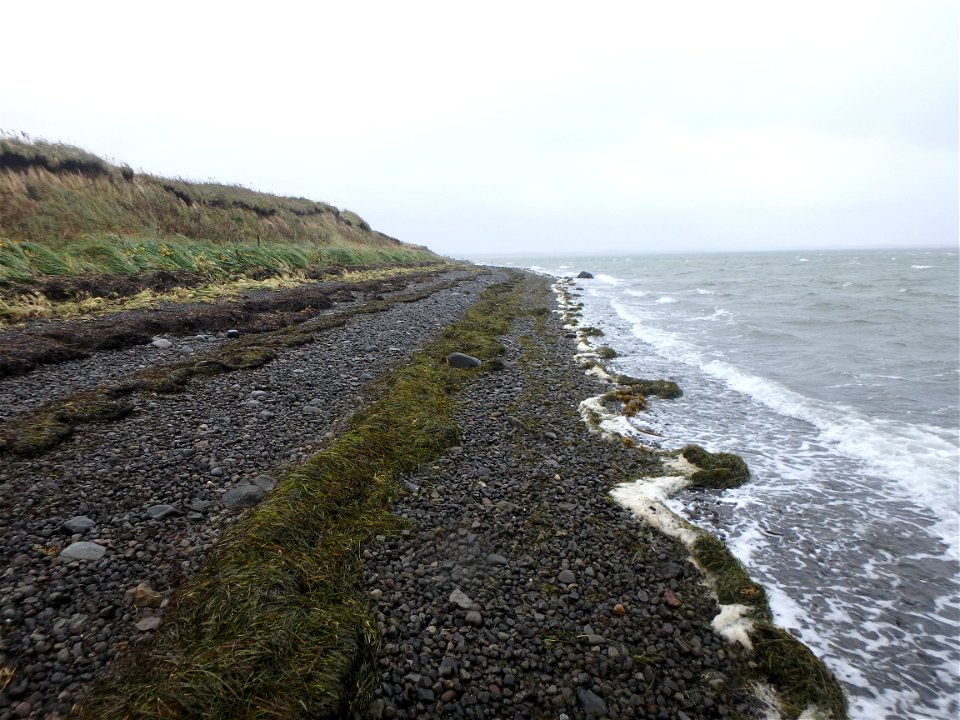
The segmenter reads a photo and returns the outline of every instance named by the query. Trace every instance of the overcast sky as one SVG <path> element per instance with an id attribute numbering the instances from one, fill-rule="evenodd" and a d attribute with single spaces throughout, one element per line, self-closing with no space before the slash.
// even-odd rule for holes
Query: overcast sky
<path id="1" fill-rule="evenodd" d="M 958 245 L 958 4 L 955 0 L 740 2 L 350 2 L 50 2 L 31 0 L 4 4 L 0 61 L 0 128 L 77 145 L 153 174 L 236 183 L 266 191 L 304 196 L 354 210 L 382 232 L 458 257 L 478 253 L 776 249 Z"/>

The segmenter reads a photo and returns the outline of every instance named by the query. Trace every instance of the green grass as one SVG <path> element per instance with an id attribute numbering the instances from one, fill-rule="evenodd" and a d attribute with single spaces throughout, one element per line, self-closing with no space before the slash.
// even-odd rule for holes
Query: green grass
<path id="1" fill-rule="evenodd" d="M 176 600 L 153 644 L 125 662 L 97 688 L 77 712 L 80 718 L 121 717 L 151 718 L 206 717 L 323 718 L 351 716 L 365 708 L 377 679 L 372 665 L 379 637 L 367 607 L 360 547 L 375 535 L 395 530 L 398 522 L 387 511 L 399 474 L 431 459 L 458 440 L 458 428 L 451 419 L 457 389 L 479 370 L 455 370 L 442 361 L 451 351 L 470 351 L 487 363 L 503 350 L 497 336 L 506 332 L 519 304 L 517 280 L 489 289 L 467 314 L 380 386 L 379 399 L 355 415 L 348 430 L 301 467 L 288 474 L 264 502 L 227 529 L 200 572 Z"/>
<path id="2" fill-rule="evenodd" d="M 0 137 L 0 283 L 26 282 L 39 278 L 94 272 L 127 274 L 151 270 L 183 270 L 223 277 L 261 267 L 279 273 L 314 266 L 350 266 L 412 263 L 438 260 L 427 248 L 403 243 L 373 229 L 354 212 L 302 198 L 280 197 L 238 186 L 160 178 L 136 173 L 126 166 L 116 165 L 78 148 L 9 136 Z"/>

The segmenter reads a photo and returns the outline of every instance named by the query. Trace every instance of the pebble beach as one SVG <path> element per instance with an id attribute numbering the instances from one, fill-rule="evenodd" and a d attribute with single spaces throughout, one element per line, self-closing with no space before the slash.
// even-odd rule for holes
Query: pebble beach
<path id="1" fill-rule="evenodd" d="M 585 375 L 574 360 L 576 341 L 563 327 L 545 278 L 525 274 L 523 303 L 531 312 L 517 319 L 501 342 L 506 349 L 500 370 L 477 372 L 456 399 L 460 443 L 401 479 L 403 490 L 392 509 L 404 528 L 362 548 L 369 602 L 382 641 L 375 664 L 378 678 L 367 718 L 418 717 L 719 718 L 758 717 L 757 703 L 742 685 L 740 670 L 748 661 L 710 629 L 717 603 L 679 544 L 647 527 L 608 496 L 612 487 L 654 469 L 658 461 L 645 451 L 600 439 L 581 422 L 577 409 L 582 400 L 603 391 L 602 381 Z M 286 471 L 313 455 L 376 390 L 377 382 L 468 309 L 483 289 L 503 280 L 508 272 L 495 269 L 485 274 L 457 270 L 417 282 L 426 297 L 351 316 L 343 325 L 321 329 L 310 343 L 288 348 L 260 367 L 195 379 L 177 394 L 137 393 L 132 413 L 111 423 L 81 426 L 63 444 L 31 457 L 0 456 L 0 689 L 0 718 L 65 718 L 116 659 L 147 643 L 163 624 L 165 610 L 188 584 L 223 531 L 272 490 Z M 170 335 L 162 342 L 106 351 L 0 380 L 1 417 L 7 423 L 46 402 L 199 352 L 214 353 L 226 340 L 223 333 Z"/>

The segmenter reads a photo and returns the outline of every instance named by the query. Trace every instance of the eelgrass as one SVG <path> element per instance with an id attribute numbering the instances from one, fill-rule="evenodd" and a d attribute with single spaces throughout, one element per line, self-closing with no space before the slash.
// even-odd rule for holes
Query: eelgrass
<path id="1" fill-rule="evenodd" d="M 762 586 L 752 581 L 742 564 L 732 555 L 723 542 L 708 533 L 701 533 L 695 542 L 690 552 L 698 566 L 708 573 L 720 604 L 740 604 L 749 605 L 754 608 L 753 616 L 765 620 L 770 620 L 770 612 L 765 591 Z"/>
<path id="2" fill-rule="evenodd" d="M 288 474 L 266 500 L 227 530 L 201 570 L 176 600 L 153 644 L 121 663 L 112 676 L 101 682 L 78 710 L 78 717 L 177 718 L 327 718 L 356 716 L 366 705 L 377 679 L 372 666 L 379 635 L 366 604 L 360 547 L 376 534 L 395 530 L 397 521 L 388 512 L 389 500 L 397 490 L 395 479 L 458 441 L 458 430 L 451 418 L 457 389 L 477 371 L 452 369 L 440 360 L 452 351 L 469 349 L 486 362 L 502 349 L 496 336 L 505 332 L 517 311 L 519 292 L 514 281 L 490 288 L 460 322 L 447 329 L 380 387 L 380 398 L 354 416 L 348 430 L 302 466 Z"/>
<path id="3" fill-rule="evenodd" d="M 796 720 L 811 704 L 817 708 L 820 717 L 842 720 L 847 717 L 847 702 L 845 694 L 839 683 L 822 662 L 801 642 L 788 632 L 768 622 L 755 623 L 751 636 L 753 647 L 753 659 L 760 671 L 777 690 L 780 708 L 789 720 Z"/>

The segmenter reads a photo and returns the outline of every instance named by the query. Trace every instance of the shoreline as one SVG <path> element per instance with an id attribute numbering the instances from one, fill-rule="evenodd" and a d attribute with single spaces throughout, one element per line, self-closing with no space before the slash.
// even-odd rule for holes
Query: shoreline
<path id="1" fill-rule="evenodd" d="M 673 717 L 730 717 L 757 711 L 756 703 L 739 687 L 738 672 L 729 663 L 738 651 L 719 645 L 709 625 L 716 608 L 695 574 L 686 569 L 686 552 L 664 537 L 647 529 L 606 497 L 606 491 L 650 461 L 630 447 L 598 442 L 580 422 L 575 405 L 588 396 L 583 391 L 597 386 L 573 361 L 573 347 L 550 312 L 552 299 L 531 289 L 539 283 L 545 290 L 545 280 L 524 273 L 530 288 L 522 302 L 526 310 L 502 339 L 505 349 L 500 370 L 484 370 L 470 379 L 456 397 L 460 443 L 399 481 L 408 494 L 397 500 L 410 524 L 396 534 L 383 533 L 366 549 L 368 596 L 377 608 L 376 622 L 390 649 L 379 656 L 380 695 L 369 708 L 370 716 L 393 717 L 390 712 L 423 704 L 422 712 L 457 713 L 467 717 L 502 717 L 505 707 L 513 713 L 566 712 L 570 717 L 599 716 L 601 708 L 612 716 L 657 716 L 673 706 Z M 121 643 L 99 638 L 105 627 L 159 616 L 158 608 L 137 612 L 125 594 L 135 583 L 129 574 L 105 590 L 113 615 L 97 609 L 99 634 L 89 639 L 83 628 L 91 614 L 61 610 L 78 599 L 68 590 L 52 589 L 39 582 L 9 591 L 9 577 L 0 588 L 0 602 L 7 621 L 4 630 L 5 669 L 11 657 L 41 658 L 37 675 L 71 674 L 57 669 L 57 663 L 91 669 L 78 675 L 84 690 L 94 675 L 100 672 Z M 415 354 L 420 344 L 437 331 L 441 314 L 472 303 L 481 285 L 491 285 L 491 279 L 478 278 L 465 296 L 462 284 L 423 299 L 353 321 L 346 327 L 328 330 L 316 337 L 332 342 L 307 344 L 289 353 L 320 353 L 313 362 L 329 362 L 345 343 L 358 343 L 357 330 L 368 336 L 364 351 L 377 344 L 370 325 L 394 312 L 412 320 L 419 317 L 424 340 L 412 339 L 405 324 L 399 332 L 407 346 L 394 363 L 380 365 L 368 351 L 345 363 L 343 389 L 326 388 L 324 394 L 337 406 L 308 414 L 306 422 L 316 442 L 305 442 L 303 408 L 323 405 L 307 405 L 304 398 L 297 398 L 297 434 L 291 430 L 275 447 L 284 448 L 284 441 L 300 446 L 292 453 L 286 448 L 292 468 L 325 444 L 335 441 L 357 406 L 358 392 L 371 400 L 386 377 Z M 251 428 L 292 411 L 280 397 L 282 388 L 304 380 L 304 366 L 294 367 L 286 351 L 265 366 L 196 381 L 169 406 L 183 422 L 185 403 L 240 402 L 259 418 Z M 192 463 L 198 454 L 207 459 L 206 473 L 181 473 L 180 487 L 235 484 L 264 471 L 262 448 L 259 461 L 241 462 L 240 474 L 222 466 L 240 447 L 263 441 L 251 433 L 228 439 L 210 423 L 197 423 L 199 406 L 195 405 L 190 419 L 199 433 L 193 443 L 208 443 L 188 454 L 166 455 L 173 465 Z M 68 698 L 73 703 L 79 696 L 64 696 L 56 709 L 39 697 L 35 709 L 29 685 L 21 688 L 22 668 L 5 681 L 6 691 L 0 697 L 0 717 L 45 717 L 40 711 L 65 713 Z M 28 605 L 34 619 L 50 608 L 68 622 L 60 627 L 65 639 L 44 639 L 44 632 L 10 634 L 10 599 L 18 606 Z M 583 522 L 596 516 L 631 529 L 642 539 L 620 565 L 613 562 L 611 553 L 623 553 L 623 535 L 610 535 L 610 526 L 596 529 L 600 542 L 573 542 L 570 531 L 580 529 L 571 516 Z M 129 559 L 143 561 L 152 553 L 163 554 L 164 539 L 176 538 L 196 515 L 210 510 L 182 510 L 152 523 L 159 537 L 140 550 L 128 548 Z M 517 609 L 527 605 L 490 601 L 531 573 L 541 579 L 529 616 L 518 614 Z M 177 552 L 167 562 L 170 570 L 184 575 L 178 587 L 189 588 L 191 575 L 216 538 L 214 534 L 191 549 L 200 551 L 184 566 Z M 90 577 L 83 560 L 57 564 L 51 555 L 34 556 L 27 552 L 12 557 L 21 559 L 18 568 L 42 567 L 45 563 Z M 513 544 L 533 527 L 531 503 L 541 506 L 535 536 L 549 548 L 559 542 L 557 555 Z M 147 403 L 129 420 L 103 426 L 109 438 L 123 425 L 143 422 L 144 412 L 161 417 L 166 401 Z M 436 607 L 407 608 L 406 615 L 418 618 L 404 633 L 388 622 L 413 598 L 436 603 Z M 177 602 L 176 587 L 156 584 L 141 604 Z M 76 458 L 77 447 L 96 440 L 86 428 L 71 442 L 50 452 Z M 679 661 L 682 656 L 686 662 L 705 662 L 725 679 L 711 684 L 704 671 L 697 677 Z M 49 520 L 43 526 L 45 547 L 66 542 Z M 672 661 L 670 684 L 656 685 L 662 657 Z M 122 457 L 111 465 L 140 474 L 154 470 L 149 461 L 124 468 Z M 14 530 L 21 546 L 29 547 L 31 527 L 23 522 Z M 24 467 L 51 467 L 49 454 L 36 461 L 15 461 Z M 462 493 L 438 487 L 438 482 L 467 482 Z M 454 527 L 448 526 L 460 502 L 470 503 Z M 149 502 L 141 496 L 138 507 L 155 500 L 168 488 L 153 486 Z M 425 645 L 424 638 L 441 637 L 451 627 L 459 628 L 444 641 Z M 231 440 L 229 457 L 211 448 L 226 439 Z M 411 661 L 411 653 L 425 672 L 400 671 Z M 499 466 L 490 468 L 492 453 L 513 454 L 512 459 L 498 459 Z M 108 535 L 100 538 L 111 553 L 121 548 Z M 643 603 L 637 597 L 637 588 L 655 587 Z M 75 582 L 66 572 L 53 579 L 62 586 Z M 155 630 L 140 630 L 131 636 L 144 642 Z M 473 687 L 474 703 L 464 702 L 468 694 L 456 686 Z M 398 320 L 381 326 L 380 332 L 396 332 Z M 550 565 L 562 555 L 566 555 L 566 567 Z M 245 522 L 234 513 L 225 526 Z M 612 593 L 609 578 L 616 578 L 620 591 Z M 56 622 L 49 616 L 39 624 L 54 628 Z M 443 528 L 449 529 L 446 539 L 431 534 Z M 329 384 L 331 377 L 314 374 L 321 384 Z M 101 574 L 108 572 L 109 561 L 100 560 Z M 21 636 L 15 656 L 9 643 Z M 184 496 L 172 504 L 185 506 L 191 498 Z M 452 581 L 467 599 L 453 595 Z M 240 389 L 232 390 L 238 376 L 245 379 Z M 79 585 L 86 596 L 92 579 Z M 669 622 L 670 612 L 682 616 L 680 621 Z M 641 571 L 631 559 L 639 552 Z M 72 635 L 71 618 L 81 627 Z M 463 655 L 470 655 L 470 669 L 464 666 Z M 333 343 L 331 333 L 339 333 L 340 344 Z M 390 587 L 385 568 L 393 568 Z M 443 664 L 450 653 L 462 655 Z M 607 630 L 616 639 L 613 643 L 604 637 Z M 564 618 L 561 607 L 577 619 Z M 86 501 L 87 511 L 93 513 L 95 506 Z M 416 556 L 417 551 L 433 555 L 429 558 Z M 415 590 L 428 580 L 424 593 Z M 647 645 L 648 637 L 664 638 Z M 624 627 L 637 622 L 633 633 Z M 467 652 L 470 643 L 475 643 L 474 653 Z M 273 413 L 274 417 L 262 418 L 262 412 Z M 499 669 L 495 674 L 486 673 L 493 666 Z M 420 525 L 412 522 L 421 512 Z M 587 564 L 586 555 L 597 559 Z M 667 624 L 673 632 L 662 633 Z M 643 686 L 645 694 L 633 692 Z M 699 655 L 689 652 L 699 646 Z"/>

